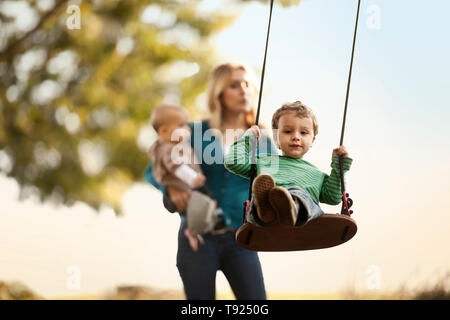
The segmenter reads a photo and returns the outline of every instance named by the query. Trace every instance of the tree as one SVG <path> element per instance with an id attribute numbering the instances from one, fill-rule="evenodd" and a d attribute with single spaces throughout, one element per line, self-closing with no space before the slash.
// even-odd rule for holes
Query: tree
<path id="1" fill-rule="evenodd" d="M 97 209 L 105 203 L 119 212 L 122 193 L 134 182 L 141 180 L 148 161 L 147 153 L 149 129 L 148 120 L 153 107 L 164 100 L 174 101 L 187 107 L 195 117 L 202 112 L 195 108 L 195 100 L 205 89 L 208 76 L 214 64 L 214 49 L 207 39 L 234 20 L 235 14 L 217 12 L 202 14 L 199 8 L 201 1 L 162 0 L 66 1 L 2 1 L 0 8 L 0 169 L 18 181 L 21 186 L 21 198 L 35 193 L 41 200 L 48 199 L 69 205 L 75 201 L 83 201 Z M 282 0 L 283 5 L 297 4 L 300 0 Z"/>

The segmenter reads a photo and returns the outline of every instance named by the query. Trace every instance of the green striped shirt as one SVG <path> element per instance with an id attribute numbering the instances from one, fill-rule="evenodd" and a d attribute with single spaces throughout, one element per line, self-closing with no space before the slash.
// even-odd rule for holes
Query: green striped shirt
<path id="1" fill-rule="evenodd" d="M 302 159 L 293 158 L 272 154 L 259 154 L 256 156 L 257 174 L 268 174 L 272 176 L 278 186 L 288 187 L 297 186 L 302 188 L 309 192 L 316 201 L 333 205 L 339 204 L 342 200 L 342 194 L 340 188 L 340 173 L 338 157 L 332 157 L 331 167 L 332 169 L 330 175 L 325 174 L 312 164 Z M 225 167 L 233 173 L 246 178 L 250 178 L 251 156 L 249 144 L 249 140 L 253 137 L 251 132 L 247 132 L 230 147 L 229 153 L 225 157 Z M 344 173 L 349 170 L 352 162 L 352 158 L 343 158 L 343 167 Z"/>

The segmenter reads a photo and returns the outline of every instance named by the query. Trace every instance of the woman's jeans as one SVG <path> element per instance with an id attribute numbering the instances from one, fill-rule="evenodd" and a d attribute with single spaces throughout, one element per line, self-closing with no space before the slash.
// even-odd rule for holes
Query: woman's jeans
<path id="1" fill-rule="evenodd" d="M 189 300 L 198 299 L 211 300 L 215 299 L 216 279 L 217 270 L 221 270 L 227 279 L 232 289 L 236 299 L 265 300 L 266 296 L 261 266 L 257 253 L 253 251 L 249 251 L 238 246 L 235 239 L 235 231 L 228 231 L 222 234 L 203 234 L 204 244 L 199 244 L 197 253 L 192 250 L 184 233 L 186 226 L 186 219 L 182 217 L 178 238 L 177 267 L 183 282 L 186 298 Z"/>

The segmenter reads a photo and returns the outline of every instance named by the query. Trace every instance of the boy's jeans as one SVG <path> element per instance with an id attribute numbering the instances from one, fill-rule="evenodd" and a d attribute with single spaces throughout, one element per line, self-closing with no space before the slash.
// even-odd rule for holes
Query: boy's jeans
<path id="1" fill-rule="evenodd" d="M 322 215 L 324 213 L 320 207 L 317 203 L 307 191 L 297 186 L 293 186 L 286 188 L 291 195 L 291 196 L 301 202 L 303 206 L 302 210 L 306 210 L 307 214 L 307 218 L 305 219 L 303 224 Z M 260 226 L 254 218 L 253 213 L 254 206 L 253 205 L 253 196 L 249 206 L 250 210 L 248 210 L 246 218 L 248 222 L 255 225 Z"/>

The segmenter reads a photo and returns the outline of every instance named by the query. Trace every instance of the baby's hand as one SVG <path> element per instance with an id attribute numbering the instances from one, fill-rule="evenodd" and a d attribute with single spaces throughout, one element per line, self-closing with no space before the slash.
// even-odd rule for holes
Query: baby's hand
<path id="1" fill-rule="evenodd" d="M 249 129 L 246 131 L 251 131 L 256 137 L 257 141 L 259 141 L 261 135 L 259 127 L 256 125 L 254 125 Z"/>
<path id="2" fill-rule="evenodd" d="M 202 174 L 198 174 L 198 176 L 194 179 L 193 184 L 194 184 L 194 188 L 197 187 L 199 187 L 203 185 L 206 181 L 206 179 L 204 175 Z"/>
<path id="3" fill-rule="evenodd" d="M 346 146 L 341 146 L 338 148 L 333 149 L 332 157 L 333 155 L 333 157 L 337 156 L 339 157 L 341 156 L 348 159 L 349 155 L 345 147 Z"/>
<path id="4" fill-rule="evenodd" d="M 186 228 L 184 234 L 188 240 L 191 247 L 194 252 L 198 251 L 198 238 L 192 233 L 190 229 Z"/>

